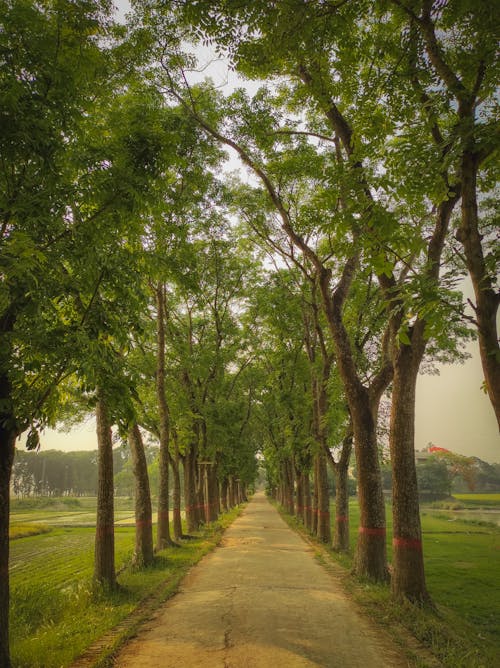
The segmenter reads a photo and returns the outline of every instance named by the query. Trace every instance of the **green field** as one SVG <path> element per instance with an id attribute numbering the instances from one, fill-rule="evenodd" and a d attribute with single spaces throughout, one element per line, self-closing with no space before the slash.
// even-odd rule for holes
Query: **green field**
<path id="1" fill-rule="evenodd" d="M 92 582 L 94 555 L 94 527 L 85 525 L 92 514 L 95 525 L 95 499 L 83 499 L 77 507 L 66 499 L 60 499 L 44 508 L 42 503 L 13 503 L 10 551 L 11 613 L 11 654 L 14 668 L 57 668 L 68 665 L 94 641 L 115 627 L 134 611 L 142 600 L 154 593 L 165 598 L 173 592 L 183 574 L 219 541 L 223 527 L 235 517 L 237 509 L 228 514 L 220 521 L 199 532 L 194 539 L 183 542 L 181 547 L 171 548 L 157 553 L 154 567 L 137 571 L 130 565 L 134 546 L 135 530 L 133 525 L 117 526 L 115 530 L 115 555 L 120 587 L 117 592 L 97 591 Z M 35 529 L 39 520 L 43 520 L 43 533 L 16 538 L 26 528 Z M 131 499 L 118 501 L 118 513 L 130 516 L 131 503 Z M 67 526 L 76 520 L 81 526 Z"/>
<path id="2" fill-rule="evenodd" d="M 416 610 L 411 606 L 402 609 L 392 606 L 388 589 L 367 584 L 358 591 L 359 599 L 386 626 L 403 622 L 448 668 L 490 668 L 497 663 L 500 652 L 500 537 L 500 527 L 484 522 L 471 522 L 428 514 L 424 510 L 421 514 L 427 586 L 436 608 L 435 612 Z M 359 523 L 359 510 L 357 502 L 351 500 L 350 509 L 351 549 L 354 553 Z M 391 508 L 389 504 L 386 509 L 388 562 L 392 556 L 392 525 Z M 481 495 L 494 506 L 500 502 L 500 495 Z M 344 566 L 351 567 L 353 558 L 340 556 L 339 560 Z M 334 518 L 334 504 L 330 510 Z M 468 497 L 475 495 L 459 495 Z"/>
<path id="3" fill-rule="evenodd" d="M 54 501 L 45 507 L 35 503 L 14 503 L 12 532 L 35 529 L 39 521 L 45 533 L 11 540 L 12 632 L 12 651 L 15 668 L 53 668 L 67 665 L 90 644 L 132 612 L 141 600 L 168 580 L 173 588 L 183 572 L 213 546 L 213 536 L 202 534 L 178 548 L 165 551 L 158 555 L 155 567 L 137 572 L 129 567 L 134 541 L 134 527 L 127 523 L 116 528 L 116 559 L 121 589 L 116 593 L 95 592 L 92 587 L 94 530 L 90 523 L 95 510 L 95 499 L 79 499 L 79 505 L 64 499 Z M 402 622 L 450 668 L 490 668 L 500 654 L 500 597 L 494 593 L 500 591 L 500 528 L 483 522 L 472 523 L 424 513 L 422 518 L 427 584 L 437 610 L 432 612 L 409 608 L 402 610 L 390 605 L 389 589 L 366 584 L 352 593 L 386 626 Z M 351 544 L 354 551 L 359 521 L 359 510 L 356 502 L 352 500 L 350 510 Z M 119 499 L 117 503 L 117 516 L 131 518 L 132 504 L 130 499 Z M 390 562 L 392 530 L 390 505 L 387 509 L 388 529 L 388 557 Z M 351 559 L 342 557 L 340 562 L 349 567 Z M 79 526 L 70 526 L 75 520 Z"/>
<path id="4" fill-rule="evenodd" d="M 492 508 L 498 508 L 500 511 L 500 493 L 477 493 L 462 494 L 456 493 L 452 496 L 460 501 L 461 501 L 464 506 L 473 508 L 477 507 Z"/>

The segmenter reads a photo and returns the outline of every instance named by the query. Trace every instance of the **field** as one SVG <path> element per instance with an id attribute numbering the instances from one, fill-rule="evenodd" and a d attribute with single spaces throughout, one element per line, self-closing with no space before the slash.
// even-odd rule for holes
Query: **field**
<path id="1" fill-rule="evenodd" d="M 456 493 L 452 496 L 462 502 L 464 507 L 471 508 L 479 507 L 488 508 L 498 508 L 500 511 L 500 493 L 493 493 L 461 494 Z"/>
<path id="2" fill-rule="evenodd" d="M 143 571 L 135 571 L 129 567 L 133 549 L 134 535 L 132 503 L 130 499 L 117 499 L 116 559 L 121 589 L 113 594 L 94 590 L 92 585 L 95 509 L 95 499 L 59 499 L 45 505 L 30 501 L 13 503 L 12 537 L 23 532 L 41 532 L 11 541 L 12 631 L 12 651 L 15 668 L 52 668 L 66 666 L 90 644 L 132 612 L 144 597 L 168 582 L 167 590 L 172 591 L 184 571 L 214 545 L 218 534 L 200 534 L 196 540 L 184 542 L 183 547 L 160 552 L 154 567 Z M 500 528 L 483 522 L 468 522 L 423 512 L 422 517 L 427 584 L 436 607 L 435 611 L 396 608 L 390 603 L 388 589 L 366 583 L 360 587 L 348 579 L 354 597 L 385 625 L 395 627 L 402 622 L 449 668 L 491 668 L 500 654 L 500 598 L 493 593 L 500 591 Z M 357 502 L 351 501 L 350 513 L 352 549 L 355 543 L 359 521 Z M 500 501 L 488 494 L 486 499 L 472 498 L 472 505 L 494 507 Z M 390 505 L 387 509 L 389 562 L 391 557 L 391 516 Z M 339 557 L 341 563 L 348 568 L 352 563 L 350 557 Z"/>
<path id="3" fill-rule="evenodd" d="M 165 599 L 174 590 L 183 574 L 219 541 L 222 526 L 227 523 L 237 514 L 237 510 L 229 514 L 219 523 L 212 525 L 178 548 L 171 548 L 157 553 L 154 567 L 138 571 L 130 566 L 134 543 L 134 526 L 128 521 L 131 516 L 131 499 L 122 499 L 117 502 L 119 521 L 115 531 L 115 555 L 120 587 L 116 593 L 95 589 L 92 583 L 95 529 L 89 524 L 95 524 L 95 499 L 78 499 L 78 505 L 67 499 L 59 499 L 44 507 L 43 502 L 35 503 L 31 500 L 13 503 L 10 551 L 11 601 L 11 649 L 14 668 L 57 668 L 67 666 L 95 640 L 117 625 L 134 611 L 143 599 L 155 592 Z M 19 538 L 27 529 L 38 534 Z"/>
<path id="4" fill-rule="evenodd" d="M 500 589 L 500 527 L 484 522 L 472 522 L 427 514 L 424 510 L 421 514 L 427 586 L 435 606 L 435 611 L 415 610 L 413 606 L 400 608 L 392 606 L 388 589 L 367 584 L 359 588 L 352 583 L 353 593 L 384 626 L 403 624 L 433 652 L 448 668 L 490 668 L 497 663 L 500 652 L 500 597 L 496 594 Z M 359 523 L 359 509 L 356 501 L 350 501 L 351 550 L 354 551 Z M 389 504 L 386 509 L 388 558 L 390 563 L 392 554 L 392 526 L 391 509 Z M 482 495 L 490 507 L 500 508 L 500 495 Z M 333 555 L 346 567 L 352 566 L 352 557 Z M 472 504 L 478 495 L 460 495 L 472 499 Z M 334 504 L 330 510 L 334 517 Z"/>

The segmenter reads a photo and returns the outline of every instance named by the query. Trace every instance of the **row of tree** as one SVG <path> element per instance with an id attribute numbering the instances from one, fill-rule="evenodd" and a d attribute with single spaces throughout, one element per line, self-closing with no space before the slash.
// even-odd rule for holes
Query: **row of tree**
<path id="1" fill-rule="evenodd" d="M 64 452 L 53 450 L 35 452 L 16 449 L 11 479 L 11 490 L 17 498 L 45 496 L 53 497 L 68 496 L 74 497 L 87 496 L 96 496 L 98 475 L 97 458 L 97 451 L 86 451 Z M 119 495 L 132 495 L 134 487 L 132 480 L 132 463 L 129 450 L 115 447 L 113 451 L 113 466 L 115 486 Z M 150 475 L 157 476 L 157 448 L 145 445 L 146 460 L 150 468 Z"/>
<path id="2" fill-rule="evenodd" d="M 311 290 L 300 331 L 311 367 L 312 428 L 308 432 L 320 446 L 314 460 L 318 525 L 327 512 L 323 494 L 328 440 L 328 384 L 335 364 L 349 416 L 342 441 L 348 449 L 352 433 L 357 465 L 361 525 L 357 544 L 356 573 L 379 580 L 387 579 L 384 505 L 378 456 L 377 417 L 382 396 L 391 387 L 389 439 L 393 474 L 393 593 L 416 601 L 427 602 L 414 454 L 415 389 L 418 372 L 425 359 L 453 354 L 458 340 L 466 336 L 463 305 L 456 289 L 457 274 L 465 265 L 473 283 L 476 301 L 471 321 L 476 325 L 487 390 L 500 425 L 500 360 L 496 323 L 499 295 L 495 287 L 497 253 L 490 197 L 497 172 L 498 139 L 494 80 L 498 74 L 497 28 L 490 3 L 390 2 L 329 3 L 298 0 L 269 4 L 195 3 L 188 1 L 140 5 L 141 18 L 154 30 L 161 50 L 171 38 L 172 26 L 181 22 L 228 57 L 239 72 L 264 84 L 251 99 L 240 89 L 218 104 L 224 119 L 218 122 L 202 108 L 207 99 L 218 103 L 209 86 L 189 88 L 185 69 L 179 72 L 179 62 L 164 59 L 155 79 L 212 137 L 233 149 L 254 176 L 255 184 L 240 189 L 238 207 L 259 237 L 295 267 Z M 277 448 L 280 495 L 291 508 L 293 487 L 308 496 L 301 474 L 313 465 Z M 299 362 L 290 363 L 278 379 L 285 394 L 294 385 Z M 301 432 L 294 412 L 305 404 L 288 407 L 288 441 Z M 337 500 L 337 524 L 345 521 L 341 498 Z M 332 463 L 341 476 L 343 456 Z"/>
<path id="3" fill-rule="evenodd" d="M 240 498 L 256 473 L 255 451 L 262 450 L 270 480 L 287 508 L 296 507 L 323 540 L 330 540 L 327 465 L 336 479 L 335 545 L 344 550 L 348 542 L 347 468 L 352 445 L 355 451 L 361 520 L 355 572 L 377 580 L 387 580 L 385 520 L 379 457 L 380 424 L 388 429 L 392 464 L 394 547 L 392 587 L 396 597 L 427 601 L 414 455 L 415 383 L 422 362 L 460 357 L 459 342 L 469 336 L 468 320 L 477 327 L 487 389 L 498 417 L 500 382 L 495 316 L 499 300 L 494 285 L 497 259 L 490 200 L 496 169 L 495 83 L 498 73 L 496 24 L 490 3 L 381 0 L 352 3 L 296 0 L 244 3 L 137 0 L 126 26 L 116 26 L 108 0 L 0 0 L 0 116 L 2 120 L 0 186 L 0 663 L 8 667 L 8 527 L 10 482 L 16 436 L 28 429 L 27 448 L 38 448 L 40 427 L 91 411 L 96 412 L 99 473 L 95 579 L 114 586 L 112 424 L 129 444 L 136 484 L 137 558 L 145 564 L 152 558 L 151 494 L 142 438 L 146 431 L 159 441 L 157 548 L 170 543 L 168 471 L 173 477 L 173 537 L 180 537 L 180 469 L 182 465 L 188 532 Z M 252 98 L 242 89 L 224 97 L 210 81 L 190 86 L 195 57 L 188 54 L 186 39 L 209 41 L 243 74 L 264 84 Z M 455 281 L 468 269 L 477 295 L 473 316 L 467 316 Z M 236 153 L 251 175 L 245 182 L 223 174 L 224 146 Z"/>
<path id="4" fill-rule="evenodd" d="M 256 471 L 252 415 L 254 372 L 249 363 L 252 353 L 251 322 L 245 323 L 245 301 L 259 268 L 229 224 L 228 187 L 216 176 L 225 155 L 218 146 L 179 105 L 170 105 L 146 75 L 148 36 L 143 28 L 131 26 L 129 32 L 114 23 L 112 5 L 105 0 L 40 2 L 2 0 L 0 7 L 0 116 L 2 120 L 0 185 L 0 665 L 9 667 L 9 502 L 16 438 L 26 430 L 28 450 L 39 448 L 41 428 L 95 412 L 97 423 L 98 503 L 95 560 L 95 580 L 115 586 L 112 425 L 116 425 L 120 438 L 128 443 L 136 482 L 137 562 L 149 563 L 153 557 L 151 498 L 143 436 L 147 431 L 159 444 L 157 548 L 170 544 L 169 467 L 173 483 L 173 537 L 180 537 L 180 466 L 184 465 L 184 493 L 188 532 L 241 500 Z"/>

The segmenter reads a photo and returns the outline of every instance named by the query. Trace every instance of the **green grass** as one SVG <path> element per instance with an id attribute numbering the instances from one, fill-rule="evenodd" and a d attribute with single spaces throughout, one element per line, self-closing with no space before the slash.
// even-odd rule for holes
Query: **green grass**
<path id="1" fill-rule="evenodd" d="M 496 508 L 500 508 L 500 493 L 479 493 L 477 494 L 453 494 L 453 497 L 457 499 L 463 503 L 465 507 L 475 508 L 479 507 Z"/>
<path id="2" fill-rule="evenodd" d="M 451 668 L 490 668 L 498 663 L 500 652 L 500 597 L 496 594 L 500 589 L 500 528 L 486 523 L 477 523 L 422 514 L 423 540 L 427 585 L 436 609 L 422 609 L 410 604 L 398 605 L 391 600 L 389 588 L 346 577 L 346 585 L 352 594 L 381 624 L 395 633 L 402 624 L 445 666 Z M 327 549 L 328 555 L 349 571 L 351 568 L 359 524 L 359 508 L 356 501 L 350 501 L 351 555 L 338 555 Z M 392 526 L 391 509 L 387 506 L 388 560 L 392 558 Z M 429 665 L 415 657 L 415 665 Z"/>
<path id="3" fill-rule="evenodd" d="M 34 524 L 24 523 L 20 525 L 11 525 L 9 528 L 9 540 L 14 540 L 31 536 L 34 536 L 52 531 L 52 528 L 46 525 L 42 524 Z"/>
<path id="4" fill-rule="evenodd" d="M 134 543 L 134 527 L 115 528 L 115 554 L 117 569 L 121 569 L 118 591 L 110 592 L 95 588 L 92 581 L 94 553 L 94 529 L 82 527 L 74 528 L 53 528 L 50 533 L 27 537 L 11 542 L 11 649 L 13 668 L 58 668 L 68 665 L 92 643 L 129 617 L 146 598 L 154 594 L 159 602 L 173 593 L 187 570 L 219 542 L 223 530 L 240 511 L 236 509 L 213 524 L 206 527 L 191 540 L 183 542 L 181 546 L 158 552 L 153 567 L 139 570 L 131 566 Z M 114 636 L 109 648 L 110 652 L 131 630 L 126 626 Z"/>

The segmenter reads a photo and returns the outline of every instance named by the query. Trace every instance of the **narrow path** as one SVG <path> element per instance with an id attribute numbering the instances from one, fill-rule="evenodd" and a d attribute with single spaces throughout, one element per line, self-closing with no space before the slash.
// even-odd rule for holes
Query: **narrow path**
<path id="1" fill-rule="evenodd" d="M 115 661 L 115 668 L 310 668 L 314 666 L 348 668 L 402 668 L 409 665 L 398 649 L 368 620 L 360 616 L 355 607 L 343 593 L 333 578 L 316 560 L 312 548 L 290 529 L 262 493 L 257 493 L 243 513 L 226 532 L 222 545 L 201 561 L 183 581 L 180 591 L 142 627 L 138 635 L 122 651 Z"/>

